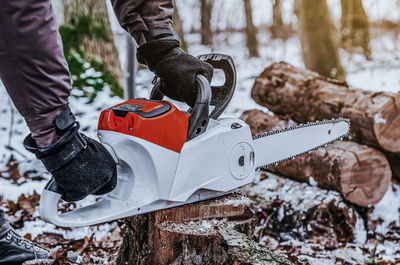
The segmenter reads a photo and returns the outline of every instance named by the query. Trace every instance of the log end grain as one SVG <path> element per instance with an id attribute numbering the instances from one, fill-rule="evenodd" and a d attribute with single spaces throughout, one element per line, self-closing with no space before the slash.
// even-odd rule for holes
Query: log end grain
<path id="1" fill-rule="evenodd" d="M 400 131 L 400 94 L 398 94 L 387 102 L 374 117 L 374 132 L 377 140 L 384 150 L 394 153 L 400 153 L 400 143 L 399 139 Z"/>
<path id="2" fill-rule="evenodd" d="M 347 150 L 351 150 L 351 155 L 346 157 L 346 162 L 341 169 L 340 182 L 340 190 L 346 200 L 361 206 L 366 207 L 378 203 L 382 198 L 386 192 L 390 184 L 392 176 L 390 165 L 384 154 L 377 150 L 364 146 L 359 145 L 355 146 L 353 142 L 341 142 L 340 147 L 337 144 L 337 148 L 346 148 Z"/>

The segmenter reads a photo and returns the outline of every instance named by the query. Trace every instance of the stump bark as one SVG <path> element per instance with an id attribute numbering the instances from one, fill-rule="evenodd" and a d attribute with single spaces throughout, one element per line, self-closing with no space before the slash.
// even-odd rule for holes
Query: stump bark
<path id="1" fill-rule="evenodd" d="M 254 230 L 254 214 L 251 201 L 243 195 L 237 194 L 231 194 L 220 198 L 174 208 L 163 210 L 126 219 L 127 228 L 123 244 L 121 248 L 117 264 L 183 264 L 187 265 L 196 264 L 237 264 L 293 264 L 251 240 Z"/>
<path id="2" fill-rule="evenodd" d="M 400 94 L 384 92 L 374 92 L 357 89 L 350 89 L 346 83 L 335 81 L 308 70 L 298 68 L 283 62 L 273 64 L 264 70 L 262 74 L 256 78 L 252 91 L 252 98 L 258 103 L 266 107 L 280 117 L 288 117 L 300 123 L 337 117 L 348 117 L 351 121 L 351 135 L 354 140 L 360 143 L 370 145 L 392 153 L 400 153 Z"/>
<path id="3" fill-rule="evenodd" d="M 274 172 L 302 182 L 307 182 L 313 185 L 318 185 L 319 187 L 340 192 L 345 199 L 357 205 L 366 207 L 375 204 L 380 201 L 389 187 L 392 175 L 390 165 L 384 154 L 377 150 L 354 142 L 346 141 L 338 141 L 325 148 L 321 148 L 308 154 L 303 155 L 270 168 Z M 289 127 L 289 122 L 270 115 L 258 110 L 244 111 L 241 118 L 249 125 L 253 134 L 258 134 L 268 131 Z"/>

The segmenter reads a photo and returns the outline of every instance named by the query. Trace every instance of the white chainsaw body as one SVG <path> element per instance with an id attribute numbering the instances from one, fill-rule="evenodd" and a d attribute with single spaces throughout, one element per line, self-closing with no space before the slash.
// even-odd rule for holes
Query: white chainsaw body
<path id="1" fill-rule="evenodd" d="M 211 119 L 206 132 L 184 144 L 180 154 L 142 139 L 132 136 L 111 131 L 99 131 L 99 137 L 101 141 L 115 158 L 118 164 L 118 185 L 113 191 L 96 203 L 73 211 L 61 214 L 57 210 L 60 194 L 47 190 L 42 191 L 41 209 L 47 209 L 41 212 L 41 217 L 45 220 L 60 226 L 76 227 L 97 224 L 125 217 L 177 206 L 220 196 L 253 181 L 255 173 L 253 140 L 249 127 L 242 121 L 238 119 L 221 119 L 217 121 Z"/>
<path id="2" fill-rule="evenodd" d="M 216 68 L 224 70 L 226 81 L 224 85 L 219 87 L 211 87 L 207 79 L 200 75 L 196 77 L 197 95 L 195 105 L 188 111 L 181 111 L 168 101 L 164 101 L 159 82 L 153 87 L 149 100 L 143 99 L 130 100 L 103 111 L 99 119 L 99 139 L 114 158 L 118 169 L 116 188 L 97 202 L 66 213 L 59 213 L 58 205 L 62 192 L 53 178 L 43 190 L 40 202 L 40 214 L 43 219 L 59 226 L 74 227 L 93 225 L 131 216 L 187 204 L 221 196 L 253 181 L 256 169 L 290 159 L 340 139 L 349 133 L 349 122 L 345 119 L 336 119 L 296 126 L 252 137 L 249 126 L 239 119 L 233 118 L 217 119 L 232 98 L 235 87 L 236 75 L 232 59 L 228 56 L 219 54 L 201 55 L 199 58 L 210 63 Z M 210 111 L 211 104 L 215 108 Z"/>

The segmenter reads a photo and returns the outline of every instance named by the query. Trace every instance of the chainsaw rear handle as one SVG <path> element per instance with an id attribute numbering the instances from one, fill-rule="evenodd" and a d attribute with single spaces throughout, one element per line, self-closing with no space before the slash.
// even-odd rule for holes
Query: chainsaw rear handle
<path id="1" fill-rule="evenodd" d="M 62 192 L 58 186 L 54 178 L 51 178 L 51 179 L 46 185 L 41 195 L 40 202 L 40 210 L 39 208 L 40 215 L 42 219 L 48 222 L 55 222 L 54 218 L 58 219 L 55 221 L 61 221 L 61 220 L 58 214 L 58 202 L 62 195 Z"/>
<path id="2" fill-rule="evenodd" d="M 209 107 L 211 102 L 212 94 L 210 85 L 206 77 L 202 75 L 197 75 L 195 82 L 197 89 L 197 95 L 194 107 L 190 111 L 191 114 L 189 120 L 188 132 L 187 139 L 188 141 L 196 137 L 206 131 L 208 125 L 209 119 Z M 158 81 L 154 86 L 151 92 L 150 97 L 151 100 L 163 100 L 164 94 L 160 90 L 161 83 Z"/>

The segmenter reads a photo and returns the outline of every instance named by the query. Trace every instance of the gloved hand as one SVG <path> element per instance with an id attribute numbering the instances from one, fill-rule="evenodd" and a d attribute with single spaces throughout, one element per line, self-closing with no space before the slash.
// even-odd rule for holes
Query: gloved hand
<path id="1" fill-rule="evenodd" d="M 161 84 L 160 88 L 162 93 L 172 99 L 185 102 L 193 108 L 197 95 L 197 89 L 195 83 L 195 77 L 200 74 L 205 76 L 211 82 L 213 74 L 213 67 L 209 64 L 183 52 L 179 47 L 180 44 L 179 39 L 174 31 L 166 29 L 159 29 L 150 32 L 150 37 L 146 37 L 148 42 L 138 48 L 137 56 L 140 63 L 145 64 L 160 78 Z"/>
<path id="2" fill-rule="evenodd" d="M 66 201 L 77 201 L 82 199 L 91 194 L 98 195 L 102 195 L 111 191 L 116 187 L 117 181 L 117 175 L 116 164 L 112 156 L 102 144 L 78 132 L 79 126 L 69 108 L 68 108 L 56 118 L 56 125 L 60 135 L 58 139 L 52 146 L 43 149 L 38 147 L 34 139 L 29 134 L 24 141 L 24 147 L 29 151 L 35 154 L 37 158 L 41 160 L 45 166 L 47 170 L 51 173 L 62 193 L 62 199 Z"/>

